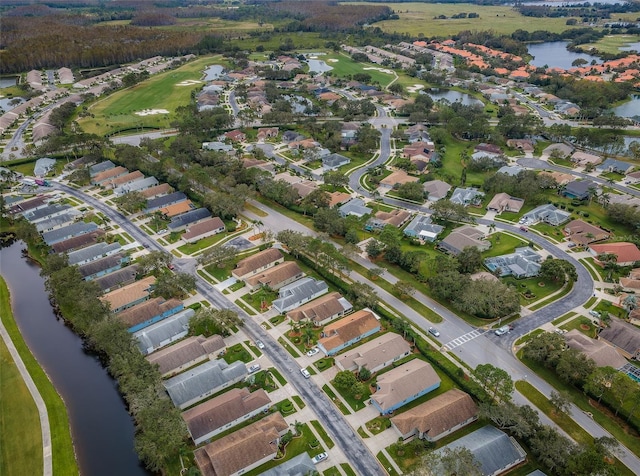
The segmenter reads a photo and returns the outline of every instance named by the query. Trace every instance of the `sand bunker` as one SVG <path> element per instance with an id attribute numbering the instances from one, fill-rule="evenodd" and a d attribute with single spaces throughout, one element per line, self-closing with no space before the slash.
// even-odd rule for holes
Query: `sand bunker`
<path id="1" fill-rule="evenodd" d="M 147 109 L 134 113 L 139 116 L 144 116 L 162 114 L 169 114 L 169 111 L 165 109 Z"/>
<path id="2" fill-rule="evenodd" d="M 412 86 L 410 86 L 406 88 L 409 93 L 414 93 L 422 89 L 424 89 L 425 86 L 421 84 L 415 84 Z"/>
<path id="3" fill-rule="evenodd" d="M 377 67 L 365 67 L 364 70 L 375 70 L 384 73 L 389 74 L 393 74 L 395 73 L 391 70 Z"/>
<path id="4" fill-rule="evenodd" d="M 186 80 L 176 84 L 176 86 L 191 86 L 195 85 L 203 83 L 201 82 L 203 81 L 195 80 Z"/>
<path id="5" fill-rule="evenodd" d="M 332 58 L 328 59 L 327 58 L 326 62 L 336 63 L 340 61 L 337 59 L 330 59 Z"/>

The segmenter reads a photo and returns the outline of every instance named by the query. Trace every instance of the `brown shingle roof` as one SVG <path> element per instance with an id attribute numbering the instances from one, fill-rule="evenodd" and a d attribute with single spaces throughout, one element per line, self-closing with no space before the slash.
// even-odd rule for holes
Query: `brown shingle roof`
<path id="1" fill-rule="evenodd" d="M 616 318 L 612 318 L 607 325 L 607 327 L 601 330 L 598 337 L 612 344 L 631 356 L 631 357 L 640 356 L 640 329 L 633 325 L 622 321 Z"/>
<path id="2" fill-rule="evenodd" d="M 97 238 L 102 236 L 106 233 L 102 230 L 99 229 L 92 232 L 82 235 L 74 237 L 55 243 L 51 245 L 52 248 L 55 253 L 61 253 L 71 251 L 97 242 Z"/>
<path id="3" fill-rule="evenodd" d="M 189 226 L 187 230 L 182 236 L 183 239 L 187 240 L 207 233 L 225 227 L 224 222 L 218 217 L 212 217 L 193 225 Z"/>
<path id="4" fill-rule="evenodd" d="M 172 189 L 170 185 L 166 183 L 163 183 L 156 186 L 140 191 L 141 194 L 146 198 L 152 198 L 156 196 L 171 193 Z"/>
<path id="5" fill-rule="evenodd" d="M 189 432 L 194 440 L 199 438 L 238 419 L 247 414 L 271 402 L 270 398 L 263 389 L 259 389 L 252 393 L 246 388 L 232 388 L 232 389 L 218 396 L 182 413 L 182 417 L 187 425 Z"/>
<path id="6" fill-rule="evenodd" d="M 179 306 L 183 303 L 176 299 L 171 299 L 165 302 L 164 298 L 159 297 L 144 302 L 119 313 L 118 318 L 130 327 L 137 325 L 146 321 L 169 310 Z"/>
<path id="7" fill-rule="evenodd" d="M 125 167 L 118 166 L 99 173 L 91 179 L 91 183 L 100 183 L 115 177 L 121 176 L 128 173 L 128 171 Z"/>
<path id="8" fill-rule="evenodd" d="M 409 352 L 411 347 L 404 338 L 398 334 L 389 332 L 375 339 L 350 350 L 336 358 L 337 363 L 339 362 L 341 368 L 349 370 L 356 370 L 365 367 L 371 371 L 384 363 Z"/>
<path id="9" fill-rule="evenodd" d="M 244 276 L 253 272 L 267 265 L 283 258 L 282 252 L 275 248 L 270 248 L 243 259 L 238 262 L 233 272 L 234 275 L 239 276 Z"/>
<path id="10" fill-rule="evenodd" d="M 187 212 L 192 210 L 193 205 L 190 200 L 186 200 L 181 202 L 170 205 L 159 209 L 158 211 L 168 217 L 173 217 Z"/>
<path id="11" fill-rule="evenodd" d="M 471 397 L 463 391 L 454 388 L 391 419 L 392 422 L 402 435 L 406 435 L 416 430 L 430 439 L 437 439 L 438 435 L 444 433 L 477 415 L 478 409 Z"/>
<path id="12" fill-rule="evenodd" d="M 601 340 L 592 339 L 582 333 L 578 329 L 573 329 L 565 335 L 566 342 L 568 346 L 581 352 L 594 361 L 598 367 L 610 366 L 617 369 L 621 367 L 627 363 L 626 359 L 621 356 L 612 346 Z"/>
<path id="13" fill-rule="evenodd" d="M 410 213 L 404 210 L 396 209 L 390 212 L 378 211 L 375 215 L 376 218 L 383 221 L 387 224 L 392 226 L 399 227 L 404 223 L 411 217 Z"/>
<path id="14" fill-rule="evenodd" d="M 150 289 L 156 281 L 156 277 L 150 276 L 123 287 L 110 292 L 99 298 L 110 305 L 110 309 L 114 310 L 147 296 L 150 294 Z"/>
<path id="15" fill-rule="evenodd" d="M 301 277 L 304 273 L 296 262 L 288 261 L 268 269 L 257 275 L 247 279 L 247 284 L 252 287 L 259 285 L 268 286 L 274 289 L 281 287 L 285 281 L 289 280 L 297 276 Z"/>
<path id="16" fill-rule="evenodd" d="M 328 351 L 342 345 L 347 342 L 380 326 L 380 323 L 373 312 L 367 309 L 363 309 L 326 326 L 323 331 L 323 336 L 318 342 Z"/>
<path id="17" fill-rule="evenodd" d="M 597 241 L 609 238 L 609 233 L 602 229 L 594 225 L 588 223 L 582 220 L 574 220 L 565 225 L 565 232 L 569 234 L 569 239 L 575 243 L 585 245 Z M 585 236 L 587 235 L 594 235 L 592 236 Z"/>
<path id="18" fill-rule="evenodd" d="M 382 410 L 386 410 L 429 387 L 441 382 L 440 378 L 430 364 L 419 359 L 414 359 L 392 370 L 377 377 L 377 383 L 379 390 L 372 395 L 372 399 L 375 400 Z"/>
<path id="19" fill-rule="evenodd" d="M 108 182 L 111 187 L 115 188 L 120 185 L 121 185 L 140 179 L 144 178 L 144 174 L 138 170 L 132 172 L 113 179 Z"/>
<path id="20" fill-rule="evenodd" d="M 308 319 L 314 322 L 320 322 L 337 314 L 343 311 L 343 307 L 338 300 L 342 297 L 340 293 L 336 292 L 332 292 L 295 309 L 288 312 L 287 317 L 297 322 L 303 319 Z"/>
<path id="21" fill-rule="evenodd" d="M 208 338 L 201 336 L 196 336 L 187 338 L 166 348 L 149 355 L 145 358 L 152 364 L 157 364 L 162 375 L 174 372 L 182 366 L 191 362 L 203 360 L 210 354 L 225 348 L 225 344 L 221 336 L 214 335 Z"/>
<path id="22" fill-rule="evenodd" d="M 277 440 L 280 433 L 288 429 L 288 425 L 280 413 L 275 413 L 228 435 L 195 451 L 194 455 L 198 466 L 203 476 L 221 476 L 233 474 L 247 467 L 264 458 L 277 453 Z"/>

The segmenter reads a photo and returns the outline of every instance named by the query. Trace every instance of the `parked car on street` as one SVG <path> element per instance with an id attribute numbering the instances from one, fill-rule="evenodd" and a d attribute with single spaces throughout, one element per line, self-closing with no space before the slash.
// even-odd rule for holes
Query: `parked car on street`
<path id="1" fill-rule="evenodd" d="M 440 335 L 439 331 L 433 327 L 429 327 L 428 330 L 429 333 L 436 337 L 439 337 Z"/>

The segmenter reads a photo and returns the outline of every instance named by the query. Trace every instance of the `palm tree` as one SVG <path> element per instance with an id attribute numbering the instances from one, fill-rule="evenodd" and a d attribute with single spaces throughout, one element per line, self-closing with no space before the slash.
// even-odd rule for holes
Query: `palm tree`
<path id="1" fill-rule="evenodd" d="M 310 322 L 305 325 L 305 326 L 303 330 L 303 336 L 306 340 L 307 346 L 311 346 L 311 341 L 314 339 L 315 335 L 311 322 Z"/>

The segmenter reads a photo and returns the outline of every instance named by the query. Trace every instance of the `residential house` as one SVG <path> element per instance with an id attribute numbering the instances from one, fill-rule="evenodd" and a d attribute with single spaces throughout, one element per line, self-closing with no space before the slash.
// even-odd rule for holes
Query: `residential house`
<path id="1" fill-rule="evenodd" d="M 226 138 L 234 142 L 243 142 L 246 140 L 246 136 L 242 131 L 238 130 L 232 130 L 234 131 L 229 131 L 223 134 L 219 139 L 223 142 Z"/>
<path id="2" fill-rule="evenodd" d="M 478 416 L 478 407 L 470 396 L 456 387 L 444 393 L 429 400 L 397 416 L 391 417 L 391 424 L 402 439 L 406 440 L 414 436 L 430 442 L 434 442 L 477 420 Z"/>
<path id="3" fill-rule="evenodd" d="M 25 213 L 43 208 L 48 207 L 48 203 L 51 197 L 46 195 L 41 195 L 34 198 L 27 200 L 22 201 L 10 207 L 8 211 L 10 215 L 19 216 L 23 216 Z"/>
<path id="4" fill-rule="evenodd" d="M 278 298 L 272 302 L 273 307 L 281 314 L 296 308 L 328 292 L 328 285 L 323 281 L 314 279 L 309 277 L 305 277 L 280 288 Z"/>
<path id="5" fill-rule="evenodd" d="M 456 188 L 453 193 L 450 199 L 452 203 L 460 204 L 466 206 L 471 205 L 475 206 L 479 205 L 483 198 L 485 194 L 476 189 L 472 188 Z"/>
<path id="6" fill-rule="evenodd" d="M 340 166 L 346 165 L 350 163 L 351 159 L 345 156 L 335 153 L 326 156 L 322 158 L 322 166 L 325 171 L 333 170 L 337 170 Z"/>
<path id="7" fill-rule="evenodd" d="M 528 225 L 540 222 L 544 222 L 553 226 L 558 226 L 570 219 L 571 213 L 558 209 L 553 204 L 544 204 L 528 212 L 522 216 L 522 221 Z"/>
<path id="8" fill-rule="evenodd" d="M 289 425 L 279 413 L 274 413 L 246 427 L 240 429 L 203 447 L 197 449 L 194 453 L 196 464 L 202 476 L 239 476 L 275 458 L 277 454 L 280 439 L 289 429 Z"/>
<path id="9" fill-rule="evenodd" d="M 176 407 L 183 409 L 192 405 L 244 379 L 248 373 L 246 365 L 241 361 L 236 361 L 230 364 L 221 359 L 206 362 L 193 368 L 188 371 L 166 380 L 163 384 Z"/>
<path id="10" fill-rule="evenodd" d="M 188 200 L 188 197 L 182 192 L 175 192 L 153 198 L 148 200 L 145 212 L 148 213 L 154 212 L 163 208 Z"/>
<path id="11" fill-rule="evenodd" d="M 202 142 L 202 149 L 211 151 L 222 152 L 233 152 L 234 150 L 233 145 L 224 142 L 218 141 L 213 141 L 209 142 Z"/>
<path id="12" fill-rule="evenodd" d="M 287 461 L 264 472 L 259 476 L 294 476 L 309 475 L 317 473 L 315 465 L 307 452 L 304 452 Z"/>
<path id="13" fill-rule="evenodd" d="M 116 166 L 118 167 L 109 168 L 105 170 L 98 173 L 91 177 L 90 181 L 91 185 L 100 185 L 114 179 L 128 174 L 129 172 L 127 168 L 120 166 Z"/>
<path id="14" fill-rule="evenodd" d="M 189 321 L 196 314 L 193 309 L 188 308 L 163 320 L 132 334 L 138 340 L 138 347 L 142 354 L 145 355 L 181 339 L 187 335 L 189 327 Z"/>
<path id="15" fill-rule="evenodd" d="M 435 153 L 435 145 L 431 142 L 418 141 L 412 143 L 408 145 L 403 148 L 403 157 L 411 159 L 422 159 L 427 162 L 431 162 L 437 156 Z"/>
<path id="16" fill-rule="evenodd" d="M 524 152 L 534 152 L 534 144 L 532 140 L 528 139 L 508 139 L 507 142 L 507 146 L 511 148 L 520 150 Z"/>
<path id="17" fill-rule="evenodd" d="M 22 215 L 25 219 L 31 223 L 37 223 L 41 221 L 56 217 L 65 214 L 74 209 L 68 205 L 64 205 L 55 204 L 32 210 L 23 213 Z"/>
<path id="18" fill-rule="evenodd" d="M 341 145 L 343 148 L 347 148 L 357 143 L 357 134 L 360 126 L 356 123 L 350 123 L 346 122 L 348 123 L 343 123 L 341 131 Z"/>
<path id="19" fill-rule="evenodd" d="M 485 143 L 480 143 L 474 147 L 474 151 L 479 152 L 484 152 L 489 154 L 498 155 L 502 155 L 503 153 L 502 149 L 497 145 L 493 144 Z"/>
<path id="20" fill-rule="evenodd" d="M 395 362 L 409 355 L 411 351 L 411 346 L 401 335 L 390 332 L 345 352 L 336 357 L 335 362 L 336 366 L 341 370 L 358 371 L 363 368 L 368 369 L 372 374 L 391 365 Z"/>
<path id="21" fill-rule="evenodd" d="M 501 213 L 505 211 L 509 212 L 518 213 L 524 205 L 524 200 L 520 198 L 513 197 L 508 194 L 504 193 L 497 193 L 489 203 L 487 206 L 487 210 L 496 212 Z"/>
<path id="22" fill-rule="evenodd" d="M 574 176 L 570 174 L 558 172 L 552 172 L 543 171 L 539 172 L 539 176 L 545 176 L 553 179 L 557 184 L 559 186 L 565 185 L 573 180 Z"/>
<path id="23" fill-rule="evenodd" d="M 114 196 L 121 196 L 127 193 L 136 192 L 141 192 L 156 186 L 159 184 L 158 180 L 154 177 L 146 177 L 123 185 L 114 189 Z"/>
<path id="24" fill-rule="evenodd" d="M 295 131 L 285 131 L 282 136 L 282 141 L 286 143 L 289 143 L 302 140 L 304 139 L 304 136 L 299 134 Z"/>
<path id="25" fill-rule="evenodd" d="M 620 266 L 632 266 L 636 262 L 640 261 L 640 251 L 635 244 L 627 242 L 615 242 L 617 243 L 595 244 L 589 245 L 587 250 L 595 257 L 595 262 L 602 265 L 601 261 L 598 259 L 600 255 L 607 254 L 611 254 L 616 255 L 616 264 Z"/>
<path id="26" fill-rule="evenodd" d="M 194 209 L 194 205 L 190 200 L 186 200 L 181 202 L 163 207 L 156 211 L 161 214 L 162 214 L 164 218 L 169 219 L 181 215 L 190 211 Z"/>
<path id="27" fill-rule="evenodd" d="M 376 380 L 376 390 L 371 399 L 372 405 L 383 415 L 391 414 L 397 409 L 440 387 L 441 380 L 431 365 L 423 360 L 417 358 L 378 376 Z"/>
<path id="28" fill-rule="evenodd" d="M 380 331 L 381 327 L 378 317 L 369 309 L 363 309 L 328 325 L 323 329 L 322 336 L 318 341 L 318 347 L 326 356 L 331 356 L 363 339 Z"/>
<path id="29" fill-rule="evenodd" d="M 206 208 L 197 208 L 199 209 L 192 210 L 175 217 L 171 219 L 170 223 L 167 225 L 167 229 L 172 232 L 180 231 L 184 230 L 187 226 L 191 225 L 196 224 L 207 219 L 211 217 L 210 211 Z"/>
<path id="30" fill-rule="evenodd" d="M 118 253 L 121 249 L 121 245 L 118 243 L 114 243 L 110 244 L 101 242 L 76 251 L 74 251 L 68 254 L 68 263 L 70 266 L 74 265 L 81 266 L 90 262 Z"/>
<path id="31" fill-rule="evenodd" d="M 448 450 L 455 450 L 459 448 L 466 448 L 473 454 L 474 458 L 480 465 L 482 474 L 486 476 L 496 476 L 504 473 L 510 469 L 525 461 L 526 457 L 526 453 L 513 437 L 509 437 L 506 433 L 492 426 L 488 425 L 464 436 L 441 448 L 435 451 L 442 453 Z M 434 474 L 434 476 L 448 476 L 443 472 Z"/>
<path id="32" fill-rule="evenodd" d="M 561 194 L 566 197 L 573 199 L 584 200 L 588 199 L 591 195 L 596 193 L 597 189 L 597 185 L 593 182 L 589 180 L 576 180 L 566 184 L 561 190 Z"/>
<path id="33" fill-rule="evenodd" d="M 279 264 L 284 262 L 284 257 L 278 248 L 269 248 L 241 260 L 237 264 L 235 268 L 232 272 L 232 276 L 239 280 L 243 280 L 248 278 Z"/>
<path id="34" fill-rule="evenodd" d="M 466 225 L 455 229 L 446 237 L 437 244 L 439 248 L 447 252 L 457 256 L 465 247 L 475 247 L 481 251 L 485 251 L 490 248 L 491 244 L 489 241 L 484 240 L 485 236 L 481 231 L 476 228 Z"/>
<path id="35" fill-rule="evenodd" d="M 134 265 L 124 267 L 94 280 L 95 282 L 100 288 L 102 292 L 107 293 L 122 286 L 130 284 L 134 282 L 137 274 L 138 266 L 134 264 Z"/>
<path id="36" fill-rule="evenodd" d="M 337 191 L 329 193 L 330 198 L 329 207 L 332 208 L 336 206 L 341 205 L 347 202 L 351 199 L 351 195 L 347 193 Z"/>
<path id="37" fill-rule="evenodd" d="M 286 317 L 296 322 L 307 320 L 313 323 L 314 326 L 318 327 L 326 324 L 332 320 L 343 316 L 352 311 L 353 307 L 339 292 L 331 292 L 291 311 L 287 312 Z"/>
<path id="38" fill-rule="evenodd" d="M 268 269 L 259 274 L 246 278 L 245 282 L 250 292 L 255 292 L 263 287 L 267 287 L 272 290 L 277 291 L 282 287 L 295 281 L 303 277 L 305 274 L 296 262 L 292 261 L 287 261 Z"/>
<path id="39" fill-rule="evenodd" d="M 603 367 L 608 366 L 618 370 L 627 364 L 627 360 L 618 353 L 615 348 L 604 340 L 597 340 L 589 337 L 577 329 L 573 329 L 564 335 L 567 346 L 581 352 L 588 358 L 594 361 L 598 367 Z"/>
<path id="40" fill-rule="evenodd" d="M 186 232 L 181 235 L 181 239 L 187 243 L 192 243 L 210 236 L 221 233 L 225 231 L 225 223 L 218 217 L 212 217 L 192 225 L 186 227 Z"/>
<path id="41" fill-rule="evenodd" d="M 104 186 L 112 189 L 116 189 L 121 186 L 134 182 L 138 180 L 144 179 L 144 174 L 138 170 L 110 179 L 102 184 Z"/>
<path id="42" fill-rule="evenodd" d="M 269 128 L 260 128 L 258 129 L 257 138 L 258 141 L 263 141 L 267 139 L 272 139 L 277 138 L 277 137 L 279 133 L 279 128 L 277 127 L 271 127 Z"/>
<path id="43" fill-rule="evenodd" d="M 431 223 L 431 216 L 417 214 L 403 232 L 406 236 L 424 241 L 433 242 L 444 229 L 444 227 L 440 225 Z"/>
<path id="44" fill-rule="evenodd" d="M 353 198 L 346 203 L 338 208 L 339 214 L 344 218 L 348 216 L 355 216 L 358 218 L 368 215 L 372 212 L 371 208 L 366 207 L 365 203 L 362 199 L 358 198 Z"/>
<path id="45" fill-rule="evenodd" d="M 575 151 L 571 157 L 571 161 L 575 163 L 580 166 L 594 165 L 594 166 L 602 162 L 602 158 L 598 155 L 585 152 L 581 151 Z"/>
<path id="46" fill-rule="evenodd" d="M 580 220 L 573 220 L 566 225 L 565 224 L 564 232 L 568 239 L 574 243 L 581 246 L 585 246 L 591 243 L 604 240 L 610 238 L 610 233 L 596 226 L 579 219 Z"/>
<path id="47" fill-rule="evenodd" d="M 574 150 L 573 146 L 563 143 L 556 143 L 550 145 L 543 150 L 543 155 L 550 156 L 555 154 L 562 158 L 565 158 L 572 154 Z"/>
<path id="48" fill-rule="evenodd" d="M 443 181 L 439 180 L 433 180 L 424 183 L 423 186 L 424 191 L 428 194 L 428 201 L 436 201 L 446 197 L 449 192 L 452 186 Z"/>
<path id="49" fill-rule="evenodd" d="M 127 325 L 129 333 L 133 333 L 178 313 L 184 309 L 184 303 L 176 299 L 172 299 L 166 300 L 161 297 L 157 297 L 138 304 L 117 314 L 118 319 Z"/>
<path id="50" fill-rule="evenodd" d="M 83 277 L 83 279 L 88 281 L 93 280 L 117 270 L 130 261 L 130 257 L 123 252 L 120 252 L 80 266 L 77 268 Z"/>
<path id="51" fill-rule="evenodd" d="M 99 239 L 105 235 L 104 231 L 100 229 L 95 230 L 95 231 L 63 240 L 50 245 L 54 253 L 61 253 L 70 252 L 84 247 L 96 243 Z"/>
<path id="52" fill-rule="evenodd" d="M 146 356 L 146 358 L 153 366 L 157 365 L 161 376 L 165 377 L 179 373 L 213 356 L 217 356 L 219 352 L 224 350 L 226 346 L 223 339 L 220 335 L 213 335 L 207 338 L 200 336 L 193 336 Z"/>
<path id="53" fill-rule="evenodd" d="M 306 180 L 301 180 L 292 184 L 291 187 L 297 191 L 300 198 L 304 198 L 310 194 L 318 188 L 318 184 L 314 181 Z"/>
<path id="54" fill-rule="evenodd" d="M 113 313 L 117 313 L 141 303 L 149 299 L 156 281 L 155 276 L 150 276 L 110 292 L 100 297 L 101 301 L 109 306 L 109 308 Z"/>
<path id="55" fill-rule="evenodd" d="M 42 220 L 38 221 L 35 225 L 36 229 L 39 233 L 44 233 L 56 230 L 67 226 L 75 222 L 80 214 L 81 213 L 76 210 L 72 208 L 69 212 Z"/>
<path id="56" fill-rule="evenodd" d="M 529 247 L 519 247 L 512 253 L 485 259 L 484 264 L 493 274 L 499 271 L 500 277 L 509 276 L 513 276 L 519 279 L 537 276 L 540 272 L 542 256 Z"/>
<path id="57" fill-rule="evenodd" d="M 640 171 L 635 171 L 637 172 L 632 172 L 627 174 L 625 178 L 625 182 L 637 184 L 640 180 Z"/>
<path id="58" fill-rule="evenodd" d="M 261 388 L 251 393 L 247 388 L 233 388 L 218 396 L 204 402 L 182 413 L 182 417 L 186 424 L 190 435 L 196 446 L 220 433 L 229 429 L 269 409 L 272 403 L 267 393 Z"/>
<path id="59" fill-rule="evenodd" d="M 100 173 L 105 171 L 116 167 L 114 163 L 112 161 L 108 160 L 107 160 L 91 166 L 89 168 L 90 177 L 94 177 Z"/>
<path id="60" fill-rule="evenodd" d="M 376 212 L 374 218 L 368 220 L 365 226 L 365 230 L 369 231 L 377 229 L 379 230 L 388 225 L 398 228 L 402 227 L 411 217 L 411 214 L 405 210 L 395 209 L 390 212 L 380 211 Z"/>
<path id="61" fill-rule="evenodd" d="M 630 173 L 634 169 L 634 165 L 630 163 L 615 159 L 607 158 L 600 164 L 596 166 L 596 171 L 603 172 L 611 172 L 618 173 L 624 175 Z"/>
<path id="62" fill-rule="evenodd" d="M 606 327 L 601 329 L 598 335 L 598 339 L 606 342 L 610 344 L 625 358 L 630 359 L 640 360 L 640 329 L 633 325 L 625 322 L 617 318 L 611 318 Z"/>
<path id="63" fill-rule="evenodd" d="M 409 175 L 407 172 L 401 169 L 399 169 L 394 171 L 388 176 L 384 178 L 380 181 L 380 187 L 389 189 L 396 188 L 407 183 L 418 182 L 420 178 L 413 176 Z"/>
<path id="64" fill-rule="evenodd" d="M 505 165 L 498 169 L 497 173 L 500 173 L 505 174 L 511 176 L 517 176 L 517 175 L 525 170 L 523 167 L 515 165 L 516 166 L 510 165 Z"/>

